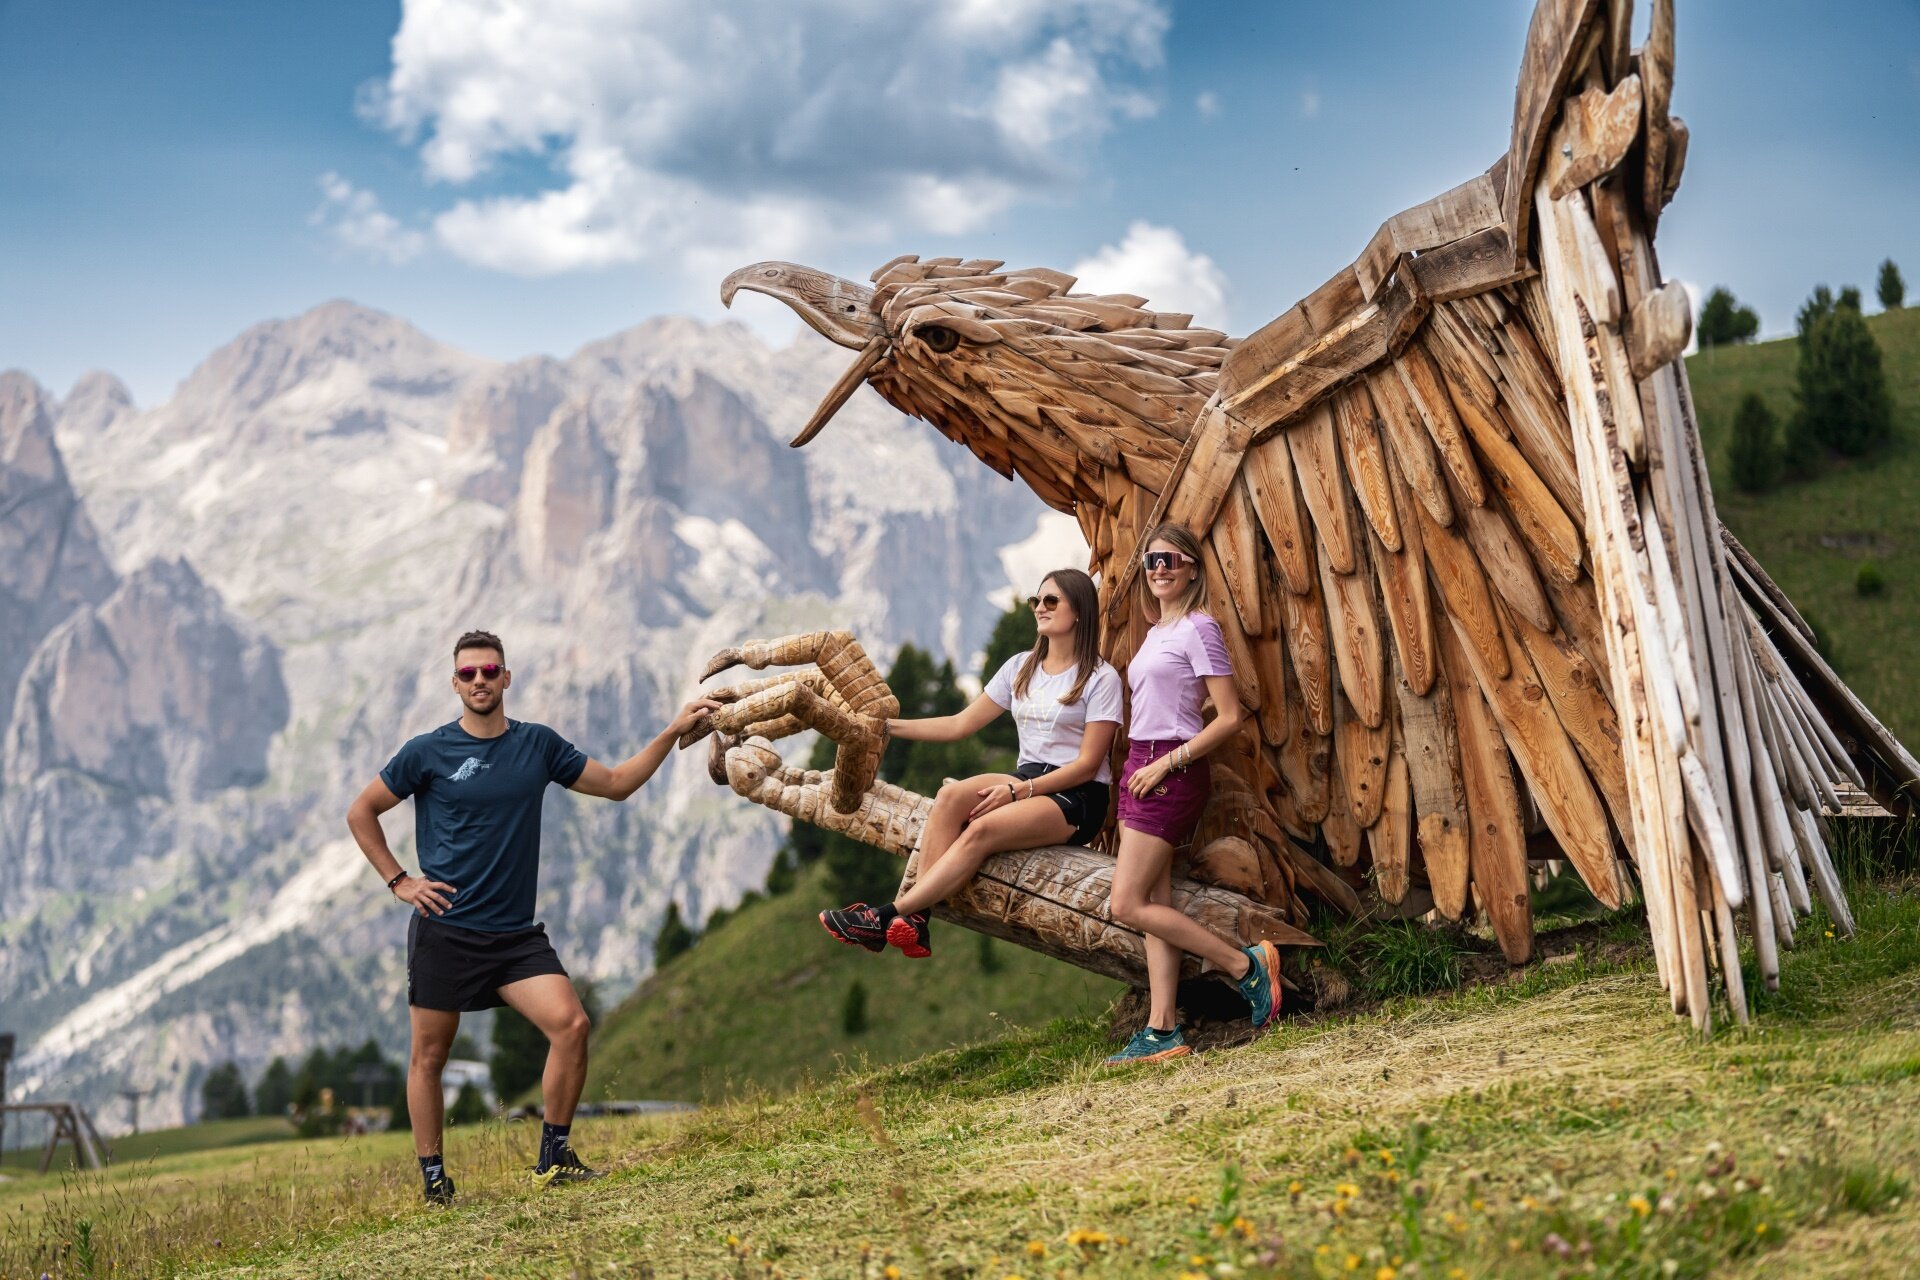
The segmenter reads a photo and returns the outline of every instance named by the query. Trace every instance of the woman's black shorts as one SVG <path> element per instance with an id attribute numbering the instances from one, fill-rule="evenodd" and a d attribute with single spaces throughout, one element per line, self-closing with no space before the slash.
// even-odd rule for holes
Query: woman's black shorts
<path id="1" fill-rule="evenodd" d="M 1059 791 L 1045 794 L 1044 798 L 1052 799 L 1061 809 L 1073 831 L 1069 843 L 1084 845 L 1089 843 L 1099 834 L 1107 818 L 1110 799 L 1110 786 L 1105 783 L 1090 781 Z M 1031 780 L 1054 771 L 1058 766 L 1023 761 L 1016 767 L 1016 775 L 1023 780 Z"/>
<path id="2" fill-rule="evenodd" d="M 410 1006 L 449 1012 L 473 1012 L 505 1005 L 497 990 L 511 983 L 546 974 L 567 975 L 541 925 L 502 933 L 482 932 L 447 925 L 415 912 L 410 920 L 408 936 L 408 1002 Z"/>

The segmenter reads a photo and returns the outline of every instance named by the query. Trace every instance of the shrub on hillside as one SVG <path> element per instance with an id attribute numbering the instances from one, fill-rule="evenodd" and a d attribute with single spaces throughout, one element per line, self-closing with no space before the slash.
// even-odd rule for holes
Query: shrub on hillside
<path id="1" fill-rule="evenodd" d="M 1902 308 L 1904 304 L 1904 281 L 1898 268 L 1890 258 L 1880 264 L 1877 286 L 1878 299 L 1885 310 L 1893 310 Z"/>
<path id="2" fill-rule="evenodd" d="M 1757 314 L 1751 308 L 1740 305 L 1732 293 L 1724 287 L 1716 287 L 1710 294 L 1702 308 L 1696 328 L 1699 344 L 1703 348 L 1748 341 L 1757 333 L 1759 322 Z"/>
<path id="3" fill-rule="evenodd" d="M 1855 578 L 1855 587 L 1857 594 L 1863 597 L 1877 597 L 1883 595 L 1886 589 L 1886 580 L 1883 572 L 1876 562 L 1869 560 L 1860 565 Z"/>
<path id="4" fill-rule="evenodd" d="M 1798 417 L 1806 437 L 1849 457 L 1858 457 L 1890 442 L 1893 431 L 1891 397 L 1879 349 L 1858 307 L 1858 290 L 1845 289 L 1837 300 L 1828 299 L 1823 285 L 1803 308 L 1797 376 Z"/>
<path id="5" fill-rule="evenodd" d="M 863 983 L 856 977 L 848 988 L 842 1011 L 842 1029 L 848 1035 L 862 1034 L 868 1029 L 867 1010 L 867 993 Z"/>
<path id="6" fill-rule="evenodd" d="M 1765 492 L 1779 483 L 1785 465 L 1775 416 L 1757 393 L 1749 392 L 1742 400 L 1734 419 L 1730 449 L 1731 470 L 1735 483 L 1741 490 L 1751 493 Z"/>
<path id="7" fill-rule="evenodd" d="M 475 1084 L 469 1081 L 462 1084 L 451 1107 L 446 1114 L 446 1122 L 450 1127 L 484 1122 L 491 1114 L 484 1097 Z"/>

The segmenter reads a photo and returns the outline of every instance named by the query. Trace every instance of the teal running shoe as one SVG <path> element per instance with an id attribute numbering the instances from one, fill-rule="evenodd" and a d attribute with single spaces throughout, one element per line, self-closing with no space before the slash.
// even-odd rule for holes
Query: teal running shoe
<path id="1" fill-rule="evenodd" d="M 1104 1060 L 1108 1064 L 1133 1064 L 1161 1061 L 1190 1055 L 1192 1050 L 1185 1042 L 1182 1031 L 1177 1026 L 1170 1032 L 1161 1034 L 1148 1027 L 1144 1027 L 1132 1036 L 1124 1048 Z"/>
<path id="2" fill-rule="evenodd" d="M 1247 974 L 1236 983 L 1237 990 L 1249 1001 L 1252 1026 L 1257 1030 L 1265 1028 L 1279 1013 L 1282 1005 L 1282 990 L 1279 978 L 1279 959 L 1277 948 L 1269 941 L 1264 940 L 1244 949 L 1251 963 Z"/>

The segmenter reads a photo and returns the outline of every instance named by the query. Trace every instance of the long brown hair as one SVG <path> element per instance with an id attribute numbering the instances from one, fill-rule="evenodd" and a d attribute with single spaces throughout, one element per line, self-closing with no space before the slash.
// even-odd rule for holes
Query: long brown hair
<path id="1" fill-rule="evenodd" d="M 1164 542 L 1191 559 L 1195 574 L 1185 593 L 1176 603 L 1181 613 L 1207 612 L 1210 603 L 1206 575 L 1199 541 L 1187 526 L 1173 521 L 1156 526 L 1142 545 L 1143 550 L 1156 542 Z M 1143 564 L 1136 580 L 1137 600 L 1144 615 L 1151 621 L 1158 621 L 1162 615 L 1160 604 L 1152 594 Z"/>
<path id="2" fill-rule="evenodd" d="M 1086 684 L 1101 660 L 1099 648 L 1100 628 L 1098 593 L 1089 575 L 1079 569 L 1063 568 L 1047 574 L 1041 581 L 1042 590 L 1048 581 L 1054 582 L 1076 614 L 1072 641 L 1077 669 L 1074 685 L 1059 701 L 1062 705 L 1071 705 L 1078 701 Z M 1026 696 L 1030 681 L 1049 651 L 1049 637 L 1040 635 L 1014 680 L 1014 693 L 1019 697 Z"/>

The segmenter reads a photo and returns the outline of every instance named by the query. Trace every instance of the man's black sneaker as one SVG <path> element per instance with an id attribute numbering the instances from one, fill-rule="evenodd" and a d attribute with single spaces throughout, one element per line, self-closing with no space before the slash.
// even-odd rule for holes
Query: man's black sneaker
<path id="1" fill-rule="evenodd" d="M 532 1179 L 536 1186 L 547 1187 L 559 1183 L 571 1183 L 588 1182 L 608 1176 L 603 1172 L 586 1167 L 568 1145 L 560 1148 L 553 1162 L 545 1170 L 537 1167 L 532 1171 Z"/>
<path id="2" fill-rule="evenodd" d="M 818 917 L 825 930 L 845 944 L 859 946 L 876 953 L 883 951 L 887 945 L 888 931 L 881 923 L 878 911 L 864 903 L 856 903 L 844 909 L 824 911 Z"/>
<path id="3" fill-rule="evenodd" d="M 897 947 L 909 958 L 928 958 L 931 954 L 929 917 L 923 911 L 896 916 L 889 926 L 886 935 L 887 942 Z"/>
<path id="4" fill-rule="evenodd" d="M 443 1173 L 425 1185 L 423 1195 L 427 1203 L 444 1206 L 452 1203 L 456 1194 L 456 1188 L 452 1179 Z"/>

